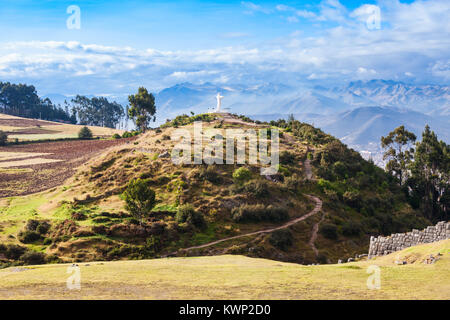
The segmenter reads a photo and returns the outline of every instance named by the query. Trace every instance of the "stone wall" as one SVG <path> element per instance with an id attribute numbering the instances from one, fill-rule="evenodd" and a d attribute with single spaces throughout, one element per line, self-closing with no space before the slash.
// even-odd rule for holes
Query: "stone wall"
<path id="1" fill-rule="evenodd" d="M 435 242 L 441 240 L 450 239 L 450 222 L 441 221 L 435 226 L 430 226 L 421 231 L 414 229 L 410 232 L 406 233 L 400 233 L 385 237 L 371 237 L 368 256 L 370 258 L 376 256 L 384 255 L 410 247 L 415 245 Z"/>

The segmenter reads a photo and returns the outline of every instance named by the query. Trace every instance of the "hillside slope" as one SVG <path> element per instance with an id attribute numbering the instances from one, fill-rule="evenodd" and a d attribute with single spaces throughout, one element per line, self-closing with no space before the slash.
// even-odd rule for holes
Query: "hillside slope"
<path id="1" fill-rule="evenodd" d="M 423 227 L 431 223 L 408 205 L 399 189 L 388 175 L 334 138 L 309 125 L 298 122 L 288 125 L 283 121 L 271 124 L 281 129 L 279 174 L 271 177 L 260 176 L 260 165 L 175 165 L 168 156 L 176 142 L 171 140 L 170 135 L 178 127 L 193 131 L 193 120 L 203 120 L 204 129 L 249 128 L 268 129 L 271 125 L 251 123 L 249 119 L 211 115 L 180 116 L 158 129 L 149 132 L 135 140 L 113 148 L 86 163 L 66 185 L 40 194 L 19 198 L 4 199 L 0 205 L 0 240 L 4 243 L 42 252 L 47 256 L 39 261 L 81 261 L 153 258 L 169 255 L 203 255 L 238 254 L 306 264 L 315 263 L 331 263 L 367 252 L 370 235 L 387 234 Z M 141 224 L 126 211 L 121 195 L 130 181 L 137 178 L 144 179 L 156 194 L 157 204 Z M 5 265 L 23 261 L 24 249 L 12 248 L 0 249 L 0 257 Z M 192 205 L 192 219 L 179 219 L 185 204 Z M 235 175 L 238 170 L 246 172 L 245 180 L 236 180 Z M 203 245 L 226 238 L 233 238 L 210 246 Z M 320 211 L 314 209 L 319 201 L 313 199 L 320 199 Z M 280 229 L 290 221 L 297 222 Z M 192 250 L 182 250 L 190 247 L 199 247 Z M 10 255 L 11 250 L 19 253 Z"/>
<path id="2" fill-rule="evenodd" d="M 450 240 L 409 248 L 394 254 L 368 261 L 332 265 L 308 266 L 230 255 L 207 257 L 173 258 L 136 261 L 98 262 L 86 264 L 80 264 L 81 290 L 70 290 L 66 289 L 67 270 L 70 265 L 65 264 L 11 268 L 0 270 L 0 299 L 243 299 L 432 299 L 450 299 Z M 369 265 L 376 265 L 380 267 L 381 289 L 367 289 L 368 270 Z M 416 264 L 394 265 L 394 259 L 416 256 Z M 440 259 L 431 265 L 424 264 L 423 260 L 431 254 L 435 256 L 441 254 Z"/>

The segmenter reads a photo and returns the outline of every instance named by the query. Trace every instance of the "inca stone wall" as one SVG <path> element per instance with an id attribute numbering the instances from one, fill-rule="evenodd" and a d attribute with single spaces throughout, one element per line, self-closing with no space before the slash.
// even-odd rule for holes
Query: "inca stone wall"
<path id="1" fill-rule="evenodd" d="M 421 244 L 430 243 L 450 238 L 450 222 L 441 221 L 435 226 L 430 226 L 421 231 L 414 229 L 410 232 L 406 233 L 400 233 L 385 237 L 371 237 L 370 242 L 369 252 L 368 254 L 369 258 L 376 256 L 384 255 L 416 245 Z"/>

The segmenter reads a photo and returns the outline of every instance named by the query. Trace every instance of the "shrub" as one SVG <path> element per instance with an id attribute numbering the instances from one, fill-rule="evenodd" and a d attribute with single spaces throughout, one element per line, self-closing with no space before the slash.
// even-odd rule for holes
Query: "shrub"
<path id="1" fill-rule="evenodd" d="M 234 221 L 239 222 L 251 222 L 270 221 L 275 222 L 287 220 L 289 217 L 288 212 L 285 208 L 279 207 L 275 207 L 271 205 L 266 207 L 261 204 L 253 205 L 249 205 L 245 204 L 241 206 L 232 210 L 232 217 Z"/>
<path id="2" fill-rule="evenodd" d="M 112 135 L 112 138 L 115 139 L 121 139 L 122 137 L 117 133 L 116 133 Z"/>
<path id="3" fill-rule="evenodd" d="M 18 233 L 18 238 L 20 242 L 28 244 L 28 243 L 32 243 L 36 241 L 41 239 L 41 235 L 38 232 L 34 231 L 22 231 Z"/>
<path id="4" fill-rule="evenodd" d="M 284 251 L 290 247 L 293 243 L 293 238 L 292 234 L 289 230 L 285 229 L 281 230 L 278 230 L 272 233 L 269 239 L 269 242 L 275 247 Z"/>
<path id="5" fill-rule="evenodd" d="M 284 182 L 285 187 L 289 190 L 292 191 L 296 191 L 297 189 L 300 185 L 301 179 L 297 174 L 293 174 L 292 176 L 286 178 Z"/>
<path id="6" fill-rule="evenodd" d="M 87 126 L 83 126 L 85 127 L 81 128 L 78 134 L 78 137 L 81 139 L 91 139 L 93 136 L 92 132 Z"/>
<path id="7" fill-rule="evenodd" d="M 24 262 L 24 264 L 31 265 L 41 264 L 45 263 L 45 256 L 43 253 L 39 252 L 31 251 L 26 251 L 20 258 L 20 260 Z"/>
<path id="8" fill-rule="evenodd" d="M 324 237 L 328 239 L 335 240 L 338 238 L 337 228 L 336 225 L 328 223 L 326 224 L 322 224 L 322 226 L 320 228 L 320 232 Z"/>
<path id="9" fill-rule="evenodd" d="M 267 197 L 270 195 L 268 186 L 267 182 L 258 180 L 259 181 L 251 181 L 245 184 L 243 190 L 248 194 L 253 196 L 257 198 L 262 198 Z"/>
<path id="10" fill-rule="evenodd" d="M 5 146 L 7 143 L 7 139 L 8 137 L 6 133 L 0 130 L 0 146 Z"/>
<path id="11" fill-rule="evenodd" d="M 136 179 L 130 181 L 126 189 L 123 194 L 123 197 L 126 203 L 125 207 L 134 217 L 142 222 L 143 217 L 151 212 L 152 209 L 156 203 L 155 198 L 155 192 L 151 190 L 149 186 L 151 182 L 149 179 L 144 180 L 140 179 Z"/>
<path id="12" fill-rule="evenodd" d="M 176 221 L 179 223 L 187 223 L 194 226 L 201 228 L 205 226 L 205 221 L 203 215 L 195 210 L 191 205 L 187 204 L 179 207 L 176 214 Z"/>
<path id="13" fill-rule="evenodd" d="M 36 229 L 37 232 L 42 235 L 47 233 L 51 226 L 48 222 L 44 221 L 41 221 Z"/>
<path id="14" fill-rule="evenodd" d="M 133 137 L 133 134 L 127 131 L 125 131 L 122 136 L 122 138 L 128 138 Z"/>
<path id="15" fill-rule="evenodd" d="M 199 178 L 202 179 L 204 179 L 210 182 L 214 183 L 218 183 L 221 181 L 221 177 L 220 176 L 217 172 L 215 167 L 213 166 L 209 166 L 206 168 L 202 167 L 200 170 L 199 174 Z"/>
<path id="16" fill-rule="evenodd" d="M 248 169 L 244 167 L 240 167 L 233 172 L 233 180 L 234 178 L 237 182 L 242 183 L 247 181 L 251 179 L 252 175 L 252 173 Z"/>
<path id="17" fill-rule="evenodd" d="M 342 228 L 342 233 L 346 236 L 357 236 L 360 234 L 362 226 L 359 223 L 351 221 L 345 223 Z"/>
<path id="18" fill-rule="evenodd" d="M 296 162 L 296 158 L 295 154 L 292 153 L 288 151 L 282 151 L 279 156 L 280 163 L 283 164 L 287 165 L 288 164 L 295 164 Z"/>
<path id="19" fill-rule="evenodd" d="M 5 256 L 9 259 L 15 260 L 19 259 L 20 256 L 25 253 L 27 249 L 24 247 L 18 245 L 10 244 L 11 245 L 6 245 L 6 249 Z"/>
<path id="20" fill-rule="evenodd" d="M 361 197 L 359 193 L 355 191 L 347 191 L 343 194 L 343 198 L 345 202 L 345 203 L 354 208 L 359 209 L 361 206 Z"/>

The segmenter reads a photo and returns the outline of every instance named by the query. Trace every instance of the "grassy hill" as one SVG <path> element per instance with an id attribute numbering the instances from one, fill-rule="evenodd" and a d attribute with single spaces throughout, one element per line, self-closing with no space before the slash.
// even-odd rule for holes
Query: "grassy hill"
<path id="1" fill-rule="evenodd" d="M 387 234 L 423 227 L 431 223 L 410 207 L 395 183 L 386 173 L 334 138 L 309 125 L 298 122 L 288 123 L 282 121 L 269 124 L 254 123 L 243 117 L 206 114 L 189 117 L 181 116 L 155 130 L 150 131 L 134 140 L 111 148 L 82 165 L 74 176 L 62 186 L 38 194 L 0 199 L 0 240 L 4 245 L 0 250 L 0 262 L 4 265 L 51 261 L 76 262 L 99 260 L 142 259 L 173 255 L 212 255 L 235 254 L 306 264 L 315 263 L 332 263 L 367 252 L 370 235 Z M 268 179 L 260 174 L 259 165 L 175 165 L 167 155 L 176 143 L 169 138 L 174 129 L 182 127 L 192 131 L 194 120 L 204 120 L 204 130 L 235 128 L 269 129 L 275 127 L 281 130 L 279 174 Z M 122 194 L 131 179 L 146 179 L 156 194 L 157 205 L 141 224 L 125 210 Z M 282 230 L 236 238 L 203 248 L 186 251 L 182 249 L 205 244 L 222 239 L 275 228 L 307 215 L 306 218 Z M 177 216 L 184 204 L 190 204 L 199 223 L 180 220 Z M 320 211 L 310 214 L 317 204 L 310 195 L 322 200 Z M 244 179 L 236 179 L 237 170 L 245 171 Z"/>
<path id="2" fill-rule="evenodd" d="M 0 270 L 0 299 L 450 299 L 450 239 L 436 243 L 412 247 L 396 253 L 371 260 L 344 264 L 308 266 L 240 256 L 229 255 L 205 257 L 173 258 L 133 261 L 97 262 L 79 264 L 81 275 L 81 290 L 70 290 L 66 289 L 67 269 L 69 265 L 63 264 L 11 268 Z M 368 276 L 367 269 L 369 265 L 378 265 L 381 269 L 381 286 L 379 290 L 368 289 L 366 284 Z M 424 264 L 423 260 L 430 254 L 436 255 L 441 254 L 440 259 L 431 265 Z M 393 262 L 398 259 L 411 261 L 406 265 L 397 265 Z"/>

